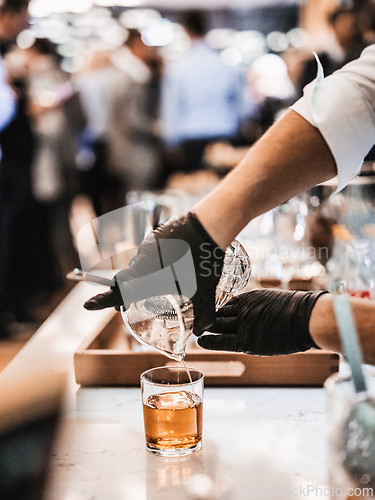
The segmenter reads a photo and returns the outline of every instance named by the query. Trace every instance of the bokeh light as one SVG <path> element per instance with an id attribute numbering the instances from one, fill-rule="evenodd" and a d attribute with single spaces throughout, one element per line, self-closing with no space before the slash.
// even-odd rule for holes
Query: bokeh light
<path id="1" fill-rule="evenodd" d="M 212 48 L 217 49 L 222 49 L 226 48 L 234 43 L 235 35 L 236 35 L 236 31 L 232 29 L 213 29 L 208 32 L 206 38 L 207 42 Z"/>
<path id="2" fill-rule="evenodd" d="M 173 39 L 173 28 L 172 24 L 169 20 L 165 19 L 160 19 L 160 20 L 151 24 L 142 30 L 142 39 L 145 44 L 151 46 L 165 46 L 171 43 Z"/>
<path id="3" fill-rule="evenodd" d="M 119 19 L 120 23 L 125 27 L 129 29 L 138 29 L 142 31 L 143 29 L 161 19 L 161 14 L 157 11 L 153 9 L 131 9 L 123 12 Z"/>
<path id="4" fill-rule="evenodd" d="M 143 0 L 115 0 L 117 1 L 111 0 L 95 0 L 95 4 L 101 6 L 112 6 L 117 5 L 115 6 L 130 7 L 136 7 L 141 5 L 144 3 Z"/>
<path id="5" fill-rule="evenodd" d="M 17 45 L 20 49 L 28 49 L 34 44 L 36 37 L 35 35 L 31 30 L 27 29 L 25 30 L 24 30 L 20 33 L 19 34 L 16 41 Z"/>
<path id="6" fill-rule="evenodd" d="M 46 17 L 51 14 L 56 13 L 62 13 L 66 12 L 75 13 L 81 13 L 88 12 L 92 8 L 94 4 L 93 0 L 31 0 L 29 7 L 30 14 L 34 17 Z"/>
<path id="7" fill-rule="evenodd" d="M 248 60 L 254 59 L 264 54 L 267 50 L 266 40 L 264 35 L 258 31 L 254 30 L 246 30 L 237 32 L 234 39 L 234 43 L 237 48 L 241 51 L 242 56 Z"/>
<path id="8" fill-rule="evenodd" d="M 294 88 L 289 78 L 286 64 L 281 57 L 275 54 L 265 54 L 254 61 L 250 68 L 247 76 L 258 95 L 265 97 L 273 97 L 283 99 L 291 96 L 294 92 Z"/>
<path id="9" fill-rule="evenodd" d="M 267 44 L 270 49 L 275 52 L 282 52 L 286 50 L 288 48 L 289 44 L 289 40 L 288 36 L 284 33 L 277 31 L 275 31 L 268 34 L 266 40 L 267 40 Z"/>
<path id="10" fill-rule="evenodd" d="M 290 30 L 289 30 L 287 34 L 291 46 L 297 49 L 299 48 L 303 48 L 307 46 L 309 42 L 309 36 L 307 32 L 303 29 L 301 28 L 294 28 Z"/>
<path id="11" fill-rule="evenodd" d="M 221 59 L 226 65 L 231 66 L 235 66 L 240 64 L 242 60 L 242 56 L 241 52 L 238 48 L 234 47 L 228 47 L 222 51 L 220 55 Z"/>
<path id="12" fill-rule="evenodd" d="M 143 0 L 73 0 L 31 0 L 30 11 L 32 15 L 30 29 L 20 35 L 18 42 L 20 48 L 27 47 L 35 37 L 49 39 L 57 45 L 65 66 L 71 72 L 80 67 L 81 52 L 89 51 L 112 50 L 122 46 L 127 37 L 128 30 L 134 28 L 141 32 L 143 41 L 148 45 L 158 47 L 161 56 L 168 61 L 179 60 L 190 46 L 191 41 L 181 25 L 166 18 L 165 19 L 157 9 L 143 6 L 148 4 Z M 230 28 L 216 28 L 209 31 L 206 38 L 208 45 L 219 53 L 222 60 L 226 65 L 239 67 L 244 73 L 255 60 L 269 52 L 280 53 L 291 47 L 296 49 L 306 46 L 307 40 L 306 32 L 299 28 L 295 28 L 286 33 L 275 31 L 266 36 L 258 30 L 238 30 Z M 111 9 L 115 4 L 117 9 Z"/>

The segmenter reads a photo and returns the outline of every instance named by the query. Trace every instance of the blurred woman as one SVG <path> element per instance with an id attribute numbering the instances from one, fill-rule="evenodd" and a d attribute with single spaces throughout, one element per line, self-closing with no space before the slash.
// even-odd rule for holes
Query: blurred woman
<path id="1" fill-rule="evenodd" d="M 79 98 L 70 81 L 70 76 L 61 69 L 59 56 L 53 43 L 47 39 L 36 39 L 31 48 L 27 49 L 27 66 L 28 80 L 29 110 L 36 139 L 36 147 L 32 173 L 33 191 L 36 198 L 50 213 L 51 220 L 49 235 L 58 253 L 62 276 L 79 264 L 78 256 L 74 247 L 69 224 L 69 215 L 72 201 L 79 188 L 79 180 L 76 166 L 77 138 L 85 123 L 85 118 Z"/>

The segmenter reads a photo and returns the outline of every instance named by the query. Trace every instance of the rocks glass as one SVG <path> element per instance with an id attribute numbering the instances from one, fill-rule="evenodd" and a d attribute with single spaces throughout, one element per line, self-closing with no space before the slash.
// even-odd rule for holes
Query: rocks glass
<path id="1" fill-rule="evenodd" d="M 204 375 L 199 369 L 189 368 L 188 373 L 183 366 L 174 366 L 172 367 L 160 367 L 151 369 L 141 374 L 141 385 L 146 443 L 147 450 L 155 454 L 171 457 L 186 455 L 201 449 L 203 418 L 203 383 Z"/>

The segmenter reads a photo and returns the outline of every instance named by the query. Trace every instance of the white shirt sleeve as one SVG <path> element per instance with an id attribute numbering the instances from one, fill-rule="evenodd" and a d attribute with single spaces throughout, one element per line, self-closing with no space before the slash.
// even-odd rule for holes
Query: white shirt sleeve
<path id="1" fill-rule="evenodd" d="M 6 72 L 0 58 L 0 131 L 10 122 L 14 115 L 15 109 L 15 97 L 14 93 L 7 83 L 6 80 Z"/>
<path id="2" fill-rule="evenodd" d="M 320 131 L 331 151 L 336 162 L 338 174 L 338 186 L 336 192 L 341 190 L 354 178 L 361 168 L 364 158 L 375 143 L 375 44 L 365 49 L 360 58 L 347 64 L 341 69 L 324 79 L 322 66 L 318 62 L 318 74 L 316 79 L 304 88 L 304 96 L 290 108 L 299 114 Z"/>

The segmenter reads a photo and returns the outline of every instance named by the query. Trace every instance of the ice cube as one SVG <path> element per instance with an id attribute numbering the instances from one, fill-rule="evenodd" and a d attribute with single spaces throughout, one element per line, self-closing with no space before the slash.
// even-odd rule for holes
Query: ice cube
<path id="1" fill-rule="evenodd" d="M 190 408 L 197 405 L 199 402 L 199 397 L 196 395 L 188 391 L 179 391 L 177 392 L 167 392 L 158 394 L 154 394 L 150 396 L 147 400 L 147 406 L 154 408 L 161 409 L 170 409 L 168 410 L 178 409 L 178 410 Z"/>

